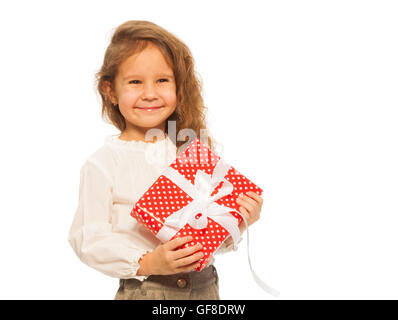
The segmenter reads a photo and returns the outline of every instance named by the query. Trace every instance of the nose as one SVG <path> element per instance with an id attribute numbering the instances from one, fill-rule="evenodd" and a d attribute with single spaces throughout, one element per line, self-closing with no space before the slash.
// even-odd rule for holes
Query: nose
<path id="1" fill-rule="evenodd" d="M 157 92 L 156 87 L 151 83 L 146 83 L 144 86 L 143 91 L 141 96 L 142 100 L 151 100 L 156 99 L 158 95 Z"/>

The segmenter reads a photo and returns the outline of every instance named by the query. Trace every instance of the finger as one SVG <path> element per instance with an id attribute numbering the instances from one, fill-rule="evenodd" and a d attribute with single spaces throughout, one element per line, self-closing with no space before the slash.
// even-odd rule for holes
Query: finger
<path id="1" fill-rule="evenodd" d="M 174 260 L 175 260 L 191 255 L 197 251 L 202 249 L 202 245 L 201 243 L 197 243 L 196 245 L 185 247 L 187 248 L 180 249 L 173 252 L 173 256 Z"/>
<path id="2" fill-rule="evenodd" d="M 240 213 L 241 211 L 242 216 L 244 216 L 246 220 L 248 220 L 250 216 L 249 212 L 242 206 L 240 207 L 239 208 Z"/>
<path id="3" fill-rule="evenodd" d="M 258 205 L 257 203 L 254 204 L 245 199 L 237 199 L 237 204 L 245 208 L 246 209 L 250 212 L 253 210 L 254 210 L 255 206 L 259 206 Z M 254 201 L 253 199 L 252 201 Z"/>
<path id="4" fill-rule="evenodd" d="M 188 265 L 183 267 L 177 268 L 177 271 L 178 273 L 183 272 L 189 272 L 194 270 L 200 266 L 200 262 L 196 262 L 192 263 Z"/>
<path id="5" fill-rule="evenodd" d="M 261 196 L 254 192 L 250 191 L 246 193 L 248 194 L 247 195 L 255 199 L 258 203 L 262 204 L 263 202 L 263 198 Z"/>
<path id="6" fill-rule="evenodd" d="M 193 240 L 193 237 L 191 236 L 188 236 L 184 237 L 178 237 L 165 243 L 165 248 L 169 250 L 174 250 L 184 244 Z"/>
<path id="7" fill-rule="evenodd" d="M 251 205 L 253 207 L 257 206 L 258 205 L 257 201 L 248 196 L 244 194 L 240 194 L 237 200 L 239 199 L 245 201 Z"/>
<path id="8" fill-rule="evenodd" d="M 194 262 L 198 263 L 200 259 L 201 259 L 204 257 L 204 253 L 201 251 L 199 251 L 194 254 L 184 258 L 182 258 L 176 261 L 176 266 L 177 268 L 184 267 L 191 264 L 196 263 Z"/>

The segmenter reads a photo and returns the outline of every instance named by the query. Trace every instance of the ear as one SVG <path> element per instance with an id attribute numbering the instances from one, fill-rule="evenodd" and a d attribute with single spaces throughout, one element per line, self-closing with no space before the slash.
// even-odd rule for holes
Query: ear
<path id="1" fill-rule="evenodd" d="M 103 93 L 104 91 L 109 100 L 112 104 L 118 104 L 116 96 L 114 93 L 111 82 L 107 80 L 103 82 L 102 87 Z"/>

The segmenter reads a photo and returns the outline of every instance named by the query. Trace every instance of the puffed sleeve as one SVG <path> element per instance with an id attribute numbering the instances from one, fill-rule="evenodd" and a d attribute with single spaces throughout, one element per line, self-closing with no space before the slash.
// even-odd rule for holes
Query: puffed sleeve
<path id="1" fill-rule="evenodd" d="M 112 183 L 110 178 L 100 166 L 93 161 L 87 160 L 80 170 L 80 182 L 78 207 L 68 235 L 68 240 L 80 260 L 87 265 L 109 276 L 122 279 L 136 278 L 141 281 L 145 280 L 149 276 L 136 276 L 139 265 L 138 260 L 149 251 L 135 247 L 128 234 L 124 234 L 112 232 L 111 212 L 112 206 Z"/>

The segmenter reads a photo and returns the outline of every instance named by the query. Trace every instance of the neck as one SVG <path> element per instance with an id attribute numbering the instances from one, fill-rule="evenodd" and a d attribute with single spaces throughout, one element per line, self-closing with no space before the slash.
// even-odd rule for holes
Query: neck
<path id="1" fill-rule="evenodd" d="M 152 143 L 157 141 L 162 140 L 166 137 L 167 134 L 165 132 L 165 126 L 163 125 L 164 126 L 160 126 L 153 128 L 146 128 L 132 127 L 128 127 L 123 131 L 119 137 L 119 139 L 127 141 L 135 140 L 136 141 L 152 142 Z M 148 136 L 146 132 L 152 129 L 159 129 L 157 130 L 151 134 L 149 132 Z"/>

